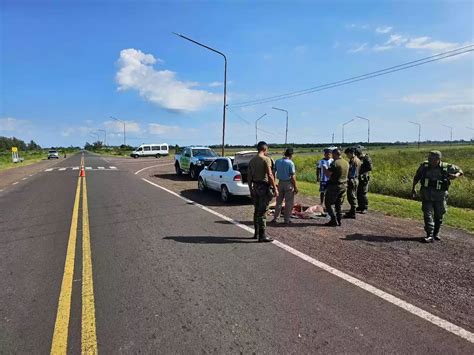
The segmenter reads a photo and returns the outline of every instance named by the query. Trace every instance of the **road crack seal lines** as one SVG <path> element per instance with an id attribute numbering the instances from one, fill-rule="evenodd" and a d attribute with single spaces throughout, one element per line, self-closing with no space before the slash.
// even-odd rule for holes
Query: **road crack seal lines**
<path id="1" fill-rule="evenodd" d="M 429 322 L 474 344 L 474 334 L 454 324 L 432 314 L 426 311 L 375 287 L 367 283 L 313 258 L 281 242 L 274 240 L 272 244 L 327 272 L 352 284 L 386 301 L 403 309 L 408 312 Z M 215 211 L 196 202 L 188 199 L 175 192 L 170 190 L 144 178 L 142 180 L 171 194 L 195 206 L 235 225 L 236 226 L 249 232 L 254 234 L 254 229 L 249 227 Z"/>

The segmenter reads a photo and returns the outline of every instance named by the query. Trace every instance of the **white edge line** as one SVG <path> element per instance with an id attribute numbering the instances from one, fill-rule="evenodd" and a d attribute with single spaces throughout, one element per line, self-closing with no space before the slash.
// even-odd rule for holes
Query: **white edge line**
<path id="1" fill-rule="evenodd" d="M 392 295 L 345 273 L 313 258 L 281 242 L 274 240 L 272 244 L 328 272 L 378 297 L 403 309 L 408 312 L 425 320 L 474 344 L 474 334 L 456 325 Z M 163 190 L 199 208 L 215 215 L 251 233 L 254 233 L 254 229 L 240 223 L 230 218 L 200 204 L 186 198 L 176 193 L 146 179 L 141 178 L 146 182 Z"/>
<path id="2" fill-rule="evenodd" d="M 152 166 L 146 167 L 135 172 L 134 174 L 136 175 L 141 172 L 148 169 L 156 167 L 163 166 L 173 165 L 175 163 L 168 163 L 166 164 L 160 164 Z"/>
<path id="3" fill-rule="evenodd" d="M 15 182 L 11 185 L 15 185 L 19 183 L 20 182 Z"/>

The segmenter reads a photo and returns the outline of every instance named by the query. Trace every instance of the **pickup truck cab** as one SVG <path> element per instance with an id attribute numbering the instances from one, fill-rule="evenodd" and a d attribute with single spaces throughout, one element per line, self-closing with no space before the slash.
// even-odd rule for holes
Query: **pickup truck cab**
<path id="1" fill-rule="evenodd" d="M 181 154 L 175 154 L 175 170 L 177 175 L 181 175 L 184 173 L 189 173 L 191 178 L 194 180 L 198 178 L 199 174 L 204 168 L 205 166 L 209 166 L 218 156 L 213 150 L 208 147 L 196 146 L 183 147 Z"/>
<path id="2" fill-rule="evenodd" d="M 162 156 L 167 156 L 169 153 L 169 148 L 168 144 L 164 143 L 160 143 L 162 144 L 142 144 L 131 153 L 130 156 L 134 158 L 145 157 L 154 157 L 158 158 Z"/>
<path id="3" fill-rule="evenodd" d="M 214 160 L 214 162 L 203 170 L 200 172 L 198 180 L 198 189 L 203 192 L 209 190 L 214 190 L 220 192 L 220 198 L 222 202 L 226 202 L 230 201 L 232 196 L 250 196 L 250 192 L 247 180 L 248 167 L 250 160 L 258 153 L 255 151 L 243 151 L 235 154 L 235 157 L 220 157 Z"/>

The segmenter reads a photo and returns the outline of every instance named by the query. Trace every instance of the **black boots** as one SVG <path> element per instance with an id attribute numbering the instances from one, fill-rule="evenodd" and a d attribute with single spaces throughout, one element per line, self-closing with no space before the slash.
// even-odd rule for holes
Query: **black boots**
<path id="1" fill-rule="evenodd" d="M 334 227 L 338 226 L 340 225 L 340 221 L 338 224 L 338 221 L 334 218 L 333 217 L 330 221 L 324 224 L 325 226 Z"/>
<path id="2" fill-rule="evenodd" d="M 266 235 L 266 231 L 264 229 L 260 229 L 258 238 L 258 242 L 271 242 L 274 240 Z"/>
<path id="3" fill-rule="evenodd" d="M 441 238 L 439 234 L 440 230 L 441 224 L 435 224 L 434 230 L 433 233 L 433 237 L 434 239 L 439 241 L 440 239 L 441 241 Z"/>

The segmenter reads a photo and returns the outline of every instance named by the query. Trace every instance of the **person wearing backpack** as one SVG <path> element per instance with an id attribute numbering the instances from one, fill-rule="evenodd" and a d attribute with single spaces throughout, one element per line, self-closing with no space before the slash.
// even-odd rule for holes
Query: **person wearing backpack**
<path id="1" fill-rule="evenodd" d="M 416 173 L 413 180 L 413 184 L 411 193 L 412 198 L 416 198 L 417 194 L 415 188 L 419 181 L 420 184 L 420 195 L 422 203 L 422 209 L 424 217 L 424 228 L 427 235 L 421 241 L 428 243 L 441 239 L 439 232 L 443 221 L 443 217 L 447 209 L 447 205 L 448 191 L 451 181 L 463 175 L 462 170 L 455 165 L 443 162 L 441 160 L 442 155 L 440 151 L 431 151 L 428 156 L 428 160 L 421 164 Z"/>

